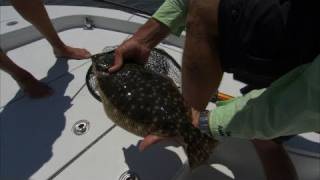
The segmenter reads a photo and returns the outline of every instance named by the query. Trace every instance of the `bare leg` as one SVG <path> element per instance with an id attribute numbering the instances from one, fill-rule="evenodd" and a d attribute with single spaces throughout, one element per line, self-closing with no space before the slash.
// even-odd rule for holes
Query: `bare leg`
<path id="1" fill-rule="evenodd" d="M 185 99 L 191 106 L 198 110 L 204 110 L 212 96 L 216 91 L 220 83 L 222 76 L 222 71 L 217 50 L 217 39 L 218 35 L 217 20 L 218 0 L 192 0 L 189 5 L 190 8 L 188 13 L 187 22 L 187 31 L 182 66 L 182 91 Z"/>
<path id="2" fill-rule="evenodd" d="M 36 79 L 28 72 L 25 70 L 21 68 L 11 61 L 11 59 L 2 52 L 0 50 L 0 69 L 1 69 L 10 74 L 17 82 L 21 88 L 22 89 L 32 98 L 40 98 L 44 97 L 49 96 L 53 93 L 53 90 L 45 84 L 40 82 Z"/>
<path id="3" fill-rule="evenodd" d="M 28 21 L 34 25 L 45 37 L 49 42 L 53 48 L 54 54 L 58 57 L 65 57 L 75 59 L 83 59 L 88 58 L 90 57 L 90 53 L 86 50 L 85 49 L 75 48 L 65 45 L 58 36 L 52 24 L 44 7 L 42 0 L 33 0 L 29 1 L 21 0 L 11 0 L 12 5 L 13 5 L 18 12 Z"/>
<path id="4" fill-rule="evenodd" d="M 262 162 L 266 176 L 268 180 L 297 180 L 298 178 L 294 166 L 291 161 L 288 155 L 284 149 L 282 145 L 276 143 L 270 140 L 254 140 L 252 141 Z"/>

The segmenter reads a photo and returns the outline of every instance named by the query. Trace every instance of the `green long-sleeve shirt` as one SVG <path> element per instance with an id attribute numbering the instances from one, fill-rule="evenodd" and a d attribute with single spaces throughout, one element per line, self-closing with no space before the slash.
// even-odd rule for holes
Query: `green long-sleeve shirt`
<path id="1" fill-rule="evenodd" d="M 311 63 L 303 65 L 291 71 L 273 83 L 268 89 L 256 90 L 251 92 L 244 96 L 233 99 L 229 101 L 217 103 L 217 108 L 210 112 L 209 127 L 213 135 L 224 135 L 252 139 L 250 138 L 268 139 L 280 136 L 297 134 L 307 132 L 320 131 L 320 55 Z"/>
<path id="2" fill-rule="evenodd" d="M 156 19 L 169 27 L 172 33 L 179 36 L 184 29 L 185 27 L 186 18 L 187 14 L 187 8 L 188 0 L 166 0 L 155 13 L 152 17 Z"/>
<path id="3" fill-rule="evenodd" d="M 220 102 L 216 105 L 219 106 L 210 113 L 209 126 L 212 134 L 215 135 L 229 136 L 252 139 L 250 138 L 269 139 L 280 136 L 296 134 L 313 131 L 320 131 L 320 55 L 312 63 L 301 66 L 293 70 L 275 82 L 267 89 L 253 91 L 242 97 L 238 97 L 226 102 Z M 188 0 L 166 0 L 153 16 L 156 19 L 169 27 L 172 33 L 179 35 L 184 30 L 186 17 Z"/>

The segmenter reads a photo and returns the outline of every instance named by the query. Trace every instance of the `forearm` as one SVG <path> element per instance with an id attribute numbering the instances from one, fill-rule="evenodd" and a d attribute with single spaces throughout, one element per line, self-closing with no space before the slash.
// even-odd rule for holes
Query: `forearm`
<path id="1" fill-rule="evenodd" d="M 222 78 L 223 74 L 218 54 L 218 44 L 217 25 L 216 21 L 217 15 L 218 3 L 205 2 L 195 1 L 191 2 L 187 18 L 186 40 L 184 50 L 182 65 L 182 93 L 187 103 L 194 108 L 201 111 L 205 109 L 209 101 L 216 92 Z M 211 14 L 210 18 L 206 18 L 206 14 L 210 12 Z"/>
<path id="2" fill-rule="evenodd" d="M 272 139 L 281 136 L 293 135 L 308 132 L 319 131 L 319 115 L 310 115 L 308 110 L 295 110 L 295 112 L 287 113 L 295 108 L 288 107 L 287 111 L 280 112 L 267 103 L 264 103 L 259 100 L 260 97 L 250 99 L 251 97 L 244 102 L 241 98 L 235 100 L 229 104 L 223 105 L 210 112 L 209 121 L 210 132 L 215 136 L 229 136 L 247 139 Z M 263 91 L 257 91 L 250 95 L 260 94 Z"/>
<path id="3" fill-rule="evenodd" d="M 133 38 L 140 43 L 144 45 L 150 49 L 154 48 L 154 47 L 162 41 L 170 32 L 169 28 L 165 25 L 158 21 L 152 18 L 151 17 L 145 24 L 139 28 L 137 32 L 133 35 Z"/>
<path id="4" fill-rule="evenodd" d="M 219 59 L 217 56 L 217 51 L 212 49 L 209 44 L 204 41 L 200 41 L 193 37 L 189 37 L 187 33 L 187 40 L 186 38 L 185 48 L 183 56 L 182 69 L 182 93 L 187 103 L 194 108 L 200 111 L 204 110 L 210 100 L 216 92 L 221 80 L 222 76 L 222 72 Z"/>

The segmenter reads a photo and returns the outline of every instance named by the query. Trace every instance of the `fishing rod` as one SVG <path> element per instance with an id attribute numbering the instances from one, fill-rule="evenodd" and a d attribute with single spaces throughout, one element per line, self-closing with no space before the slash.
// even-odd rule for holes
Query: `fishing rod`
<path id="1" fill-rule="evenodd" d="M 121 8 L 126 9 L 129 11 L 136 13 L 143 14 L 141 15 L 146 15 L 147 17 L 145 18 L 151 17 L 153 13 L 138 9 L 139 8 L 136 8 L 124 5 L 120 3 L 113 2 L 108 0 L 94 0 L 94 1 L 107 3 L 114 6 Z"/>

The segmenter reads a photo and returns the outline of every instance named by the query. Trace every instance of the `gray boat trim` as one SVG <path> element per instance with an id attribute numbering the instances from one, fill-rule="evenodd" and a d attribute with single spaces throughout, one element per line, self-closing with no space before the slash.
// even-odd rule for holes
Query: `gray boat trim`
<path id="1" fill-rule="evenodd" d="M 53 19 L 52 18 L 52 22 L 57 32 L 61 32 L 67 30 L 77 28 L 87 28 L 88 24 L 87 25 L 88 19 L 92 23 L 91 25 L 96 28 L 114 31 L 130 34 L 132 34 L 142 25 L 137 23 L 124 20 L 117 19 L 99 16 L 85 15 L 67 15 L 69 16 L 64 16 Z M 0 46 L 2 50 L 6 52 L 11 50 L 22 46 L 43 38 L 39 31 L 37 31 L 33 26 L 29 26 L 14 31 L 8 32 L 4 34 L 1 34 L 0 39 Z M 173 35 L 169 35 L 162 43 L 182 48 L 183 47 L 185 36 L 178 37 Z M 25 36 L 26 33 L 29 36 Z M 20 38 L 14 38 L 18 36 Z"/>

